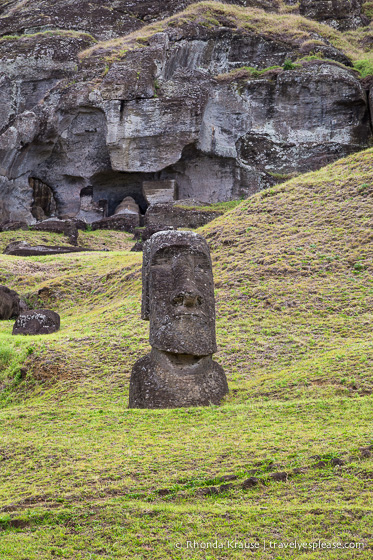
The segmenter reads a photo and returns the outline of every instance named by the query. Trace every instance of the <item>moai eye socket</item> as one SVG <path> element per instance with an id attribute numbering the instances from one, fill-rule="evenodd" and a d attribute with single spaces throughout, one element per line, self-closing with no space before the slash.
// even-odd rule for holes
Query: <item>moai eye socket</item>
<path id="1" fill-rule="evenodd" d="M 176 306 L 180 306 L 183 305 L 184 300 L 184 296 L 183 294 L 179 294 L 172 299 L 172 304 Z"/>
<path id="2" fill-rule="evenodd" d="M 211 264 L 209 260 L 205 254 L 200 253 L 195 255 L 194 260 L 194 268 L 196 272 L 201 273 L 209 273 L 211 270 Z"/>
<path id="3" fill-rule="evenodd" d="M 170 267 L 171 265 L 170 260 L 168 256 L 161 252 L 160 253 L 155 255 L 151 264 L 151 267 Z"/>

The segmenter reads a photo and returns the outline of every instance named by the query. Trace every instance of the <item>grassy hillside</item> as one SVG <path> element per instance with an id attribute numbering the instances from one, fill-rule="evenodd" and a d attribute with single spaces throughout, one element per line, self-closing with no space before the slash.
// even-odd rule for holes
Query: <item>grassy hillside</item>
<path id="1" fill-rule="evenodd" d="M 253 552 L 226 545 L 233 540 L 259 543 L 256 558 L 276 560 L 307 559 L 373 558 L 373 513 L 371 508 L 373 471 L 372 394 L 373 385 L 372 282 L 373 150 L 368 150 L 258 194 L 200 230 L 211 246 L 216 284 L 218 352 L 217 358 L 227 371 L 231 392 L 221 407 L 158 411 L 127 410 L 130 370 L 137 358 L 148 351 L 148 324 L 140 320 L 141 254 L 129 252 L 130 237 L 117 232 L 85 232 L 80 242 L 95 248 L 110 247 L 113 251 L 35 258 L 0 257 L 0 282 L 17 289 L 34 305 L 48 306 L 62 314 L 61 332 L 45 337 L 11 337 L 12 322 L 0 322 L 0 558 L 5 560 L 68 559 L 213 559 L 250 558 Z M 321 541 L 365 544 L 363 549 L 284 549 L 280 543 Z M 18 236 L 39 241 L 53 239 L 48 233 L 10 232 L 0 235 L 1 246 Z M 187 541 L 210 542 L 225 542 L 222 549 L 187 548 Z M 243 489 L 242 484 L 249 476 L 258 478 L 257 484 Z"/>

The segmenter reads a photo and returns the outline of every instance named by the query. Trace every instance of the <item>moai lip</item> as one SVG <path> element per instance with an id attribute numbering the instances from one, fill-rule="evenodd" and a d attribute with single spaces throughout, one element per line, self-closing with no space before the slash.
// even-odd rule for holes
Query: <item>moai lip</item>
<path id="1" fill-rule="evenodd" d="M 133 368 L 130 387 L 130 407 L 139 408 L 163 408 L 185 406 L 203 406 L 212 403 L 217 405 L 228 391 L 228 387 L 224 371 L 212 358 L 212 354 L 216 352 L 214 288 L 210 253 L 206 242 L 203 237 L 192 232 L 180 231 L 164 231 L 153 235 L 144 247 L 143 276 L 142 318 L 150 321 L 150 343 L 153 349 L 151 353 L 138 361 Z"/>

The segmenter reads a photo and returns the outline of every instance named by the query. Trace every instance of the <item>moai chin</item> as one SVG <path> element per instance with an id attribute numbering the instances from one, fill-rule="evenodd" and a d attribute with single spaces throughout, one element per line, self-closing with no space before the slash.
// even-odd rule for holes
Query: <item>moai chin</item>
<path id="1" fill-rule="evenodd" d="M 152 349 L 150 353 L 137 361 L 133 367 L 130 384 L 129 408 L 170 408 L 219 404 L 221 400 L 228 392 L 227 380 L 223 368 L 211 358 L 216 351 L 214 287 L 210 254 L 207 244 L 203 237 L 195 233 L 186 231 L 163 231 L 153 235 L 144 247 L 143 268 L 142 319 L 150 321 L 150 342 Z"/>

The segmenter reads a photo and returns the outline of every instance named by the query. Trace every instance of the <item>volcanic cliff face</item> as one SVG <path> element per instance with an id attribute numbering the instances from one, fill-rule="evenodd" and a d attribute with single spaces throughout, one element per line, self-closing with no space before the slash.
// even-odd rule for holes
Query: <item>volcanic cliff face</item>
<path id="1" fill-rule="evenodd" d="M 365 0 L 300 0 L 299 7 L 300 14 L 304 16 L 318 21 L 340 30 L 345 30 L 354 29 L 369 24 L 370 20 L 368 16 L 364 14 L 364 8 Z"/>
<path id="2" fill-rule="evenodd" d="M 49 18 L 47 25 L 71 26 L 74 20 L 79 30 L 46 30 L 0 41 L 0 110 L 1 114 L 0 157 L 0 221 L 15 220 L 34 221 L 48 216 L 44 200 L 61 217 L 87 217 L 82 210 L 82 197 L 90 193 L 93 206 L 108 205 L 109 215 L 125 196 L 132 196 L 144 210 L 146 205 L 141 188 L 144 181 L 172 179 L 177 183 L 179 197 L 211 202 L 247 196 L 292 174 L 314 169 L 349 153 L 368 146 L 372 138 L 368 93 L 352 68 L 350 58 L 319 32 L 321 27 L 298 16 L 286 16 L 293 27 L 289 33 L 282 17 L 256 9 L 244 11 L 208 2 L 192 8 L 164 23 L 154 24 L 126 37 L 98 44 L 89 32 L 96 30 L 99 38 L 125 33 L 127 24 L 97 16 L 102 25 L 92 27 L 91 10 L 100 10 L 107 4 L 91 2 L 85 13 L 82 5 L 77 18 L 66 8 L 67 2 L 37 2 L 44 10 L 38 17 L 26 1 L 23 18 L 17 19 L 19 32 L 41 29 L 45 17 Z M 116 2 L 132 14 L 143 4 L 143 19 L 154 12 L 154 2 Z M 0 28 L 8 30 L 20 4 L 7 3 L 7 10 L 0 19 Z M 317 51 L 319 59 L 301 59 Z M 238 25 L 237 13 L 248 18 Z M 290 59 L 300 62 L 294 65 L 284 62 Z M 167 14 L 167 2 L 162 4 Z"/>

